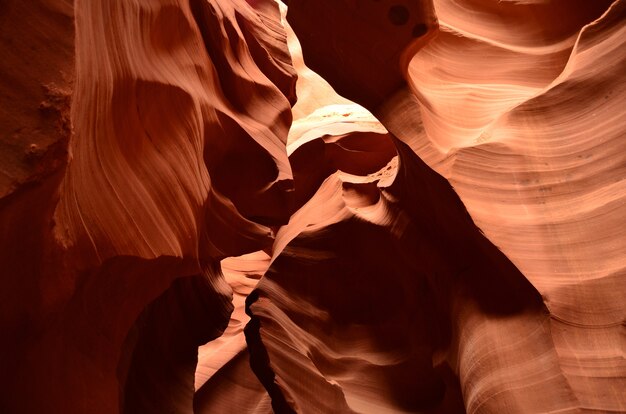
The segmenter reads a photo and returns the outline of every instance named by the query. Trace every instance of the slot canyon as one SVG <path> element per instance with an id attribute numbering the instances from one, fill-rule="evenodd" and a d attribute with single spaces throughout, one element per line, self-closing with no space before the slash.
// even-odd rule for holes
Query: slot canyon
<path id="1" fill-rule="evenodd" d="M 626 413 L 626 0 L 0 0 L 0 379 L 0 414 L 196 414 Z"/>

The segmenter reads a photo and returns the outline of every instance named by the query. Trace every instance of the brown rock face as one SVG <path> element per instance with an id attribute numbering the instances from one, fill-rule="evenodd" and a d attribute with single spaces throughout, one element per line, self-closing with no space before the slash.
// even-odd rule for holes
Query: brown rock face
<path id="1" fill-rule="evenodd" d="M 223 258 L 270 247 L 272 230 L 265 225 L 287 223 L 290 212 L 289 191 L 294 183 L 285 148 L 295 94 L 295 72 L 291 65 L 277 4 L 268 1 L 257 11 L 245 2 L 79 1 L 72 3 L 41 1 L 30 9 L 15 1 L 2 6 L 8 46 L 3 48 L 3 89 L 7 91 L 3 107 L 17 106 L 2 123 L 9 135 L 3 155 L 12 160 L 2 167 L 6 183 L 1 214 L 3 293 L 2 329 L 12 339 L 3 351 L 3 396 L 0 405 L 5 412 L 187 412 L 192 410 L 197 347 L 222 334 L 232 310 L 231 289 L 225 282 L 218 262 Z M 44 36 L 59 40 L 53 49 L 45 49 Z M 24 155 L 15 154 L 18 144 L 23 146 Z M 19 62 L 30 58 L 29 66 Z"/>
<path id="2" fill-rule="evenodd" d="M 0 347 L 0 413 L 11 413 L 481 413 L 626 412 L 626 361 L 624 357 L 626 314 L 626 81 L 626 1 L 354 0 L 81 0 L 6 0 L 0 4 L 0 329 L 5 335 Z"/>

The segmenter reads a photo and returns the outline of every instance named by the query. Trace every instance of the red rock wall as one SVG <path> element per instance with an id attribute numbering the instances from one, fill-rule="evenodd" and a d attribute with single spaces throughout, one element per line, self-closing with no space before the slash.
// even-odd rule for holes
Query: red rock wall
<path id="1" fill-rule="evenodd" d="M 288 8 L 271 0 L 39 0 L 28 2 L 7 0 L 0 4 L 0 247 L 0 327 L 5 335 L 0 350 L 0 413 L 288 413 L 441 413 L 626 412 L 626 363 L 624 359 L 626 304 L 624 189 L 626 108 L 625 1 L 372 1 L 290 0 Z"/>

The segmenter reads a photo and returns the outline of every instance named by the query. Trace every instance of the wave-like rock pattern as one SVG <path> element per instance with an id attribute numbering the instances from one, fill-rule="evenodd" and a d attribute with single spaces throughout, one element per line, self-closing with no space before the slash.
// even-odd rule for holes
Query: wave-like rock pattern
<path id="1" fill-rule="evenodd" d="M 4 0 L 0 6 L 0 192 L 0 328 L 9 340 L 0 343 L 0 411 L 10 413 L 176 413 L 267 412 L 374 413 L 626 412 L 624 334 L 626 317 L 625 140 L 626 1 L 622 0 L 468 0 L 378 1 L 290 0 L 288 9 L 272 0 Z M 348 99 L 366 106 L 378 119 Z"/>
<path id="2" fill-rule="evenodd" d="M 1 124 L 17 135 L 2 153 L 12 161 L 2 167 L 0 218 L 2 250 L 0 260 L 4 280 L 2 330 L 12 341 L 2 347 L 2 412 L 35 413 L 192 412 L 197 348 L 222 334 L 233 310 L 231 289 L 222 276 L 219 259 L 271 247 L 273 226 L 287 222 L 290 214 L 289 195 L 293 180 L 285 149 L 295 95 L 295 78 L 277 5 L 271 1 L 75 1 L 40 0 L 29 7 L 13 1 L 0 5 L 4 35 L 30 49 L 22 55 L 10 46 L 2 49 L 2 80 L 7 99 L 14 99 L 22 83 L 24 96 Z M 30 60 L 20 73 L 21 58 Z M 59 41 L 44 43 L 45 35 Z"/>
<path id="3" fill-rule="evenodd" d="M 436 302 L 434 314 L 450 320 L 435 324 L 438 328 L 451 326 L 450 343 L 404 379 L 418 387 L 420 376 L 447 363 L 468 412 L 524 412 L 581 411 L 623 412 L 626 371 L 623 355 L 623 331 L 626 318 L 624 274 L 624 129 L 623 50 L 624 2 L 584 4 L 507 2 L 498 6 L 436 1 L 442 33 L 413 59 L 409 73 L 413 94 L 400 93 L 374 112 L 385 125 L 454 185 L 477 224 L 523 273 L 516 274 L 537 291 L 520 302 L 541 307 L 541 311 L 522 311 L 501 318 L 466 303 L 465 293 L 448 310 L 437 293 L 451 289 L 450 298 L 459 282 L 444 283 L 417 303 Z M 423 291 L 429 288 L 398 286 L 386 295 L 389 285 L 402 278 L 393 270 L 399 261 L 418 280 L 425 273 L 440 275 L 449 264 L 463 262 L 463 254 L 433 264 L 435 252 L 399 254 L 410 242 L 387 251 L 398 212 L 378 206 L 384 189 L 353 190 L 355 178 L 342 173 L 327 180 L 313 197 L 278 234 L 272 266 L 249 301 L 249 309 L 256 319 L 249 329 L 254 368 L 273 398 L 276 412 L 399 412 L 436 405 L 438 394 L 431 389 L 423 402 L 418 390 L 394 394 L 402 386 L 393 382 L 403 375 L 376 376 L 374 367 L 394 372 L 411 340 L 374 329 L 382 313 L 393 314 L 405 291 Z M 436 198 L 435 184 L 423 186 L 413 173 L 410 190 L 395 196 L 405 222 L 421 222 L 425 212 L 407 206 L 421 187 L 430 190 L 421 200 Z M 434 214 L 427 215 L 439 232 L 426 238 L 425 245 L 446 237 L 445 228 L 463 213 L 447 211 L 450 216 L 438 222 Z M 491 304 L 508 297 L 498 277 L 475 291 L 491 292 Z M 398 181 L 416 169 L 401 142 Z M 505 274 L 495 266 L 485 266 L 468 286 Z M 456 227 L 457 235 L 470 250 L 476 243 Z M 573 7 L 566 21 L 556 27 L 546 27 L 555 20 Z M 477 21 L 459 19 L 459 12 L 470 9 Z M 389 342 L 385 361 L 372 357 L 385 348 L 381 343 Z M 453 412 L 447 394 L 438 409 Z M 412 266 L 397 256 L 423 260 Z M 446 240 L 446 252 L 453 255 L 454 244 Z M 296 151 L 291 154 L 295 176 L 297 172 Z M 350 297 L 349 303 L 337 304 L 339 296 Z M 306 155 L 309 164 L 325 165 L 329 162 L 313 161 Z M 372 221 L 384 229 L 366 228 Z M 332 72 L 321 66 L 332 83 Z M 406 395 L 417 398 L 406 406 Z M 397 321 L 411 312 L 403 309 Z M 406 329 L 411 323 L 396 322 Z M 454 381 L 446 384 L 455 391 Z"/>
<path id="4" fill-rule="evenodd" d="M 274 224 L 284 222 L 288 216 L 286 194 L 291 184 L 291 174 L 284 147 L 291 118 L 289 98 L 294 100 L 294 76 L 284 42 L 271 35 L 279 30 L 269 17 L 262 18 L 245 2 L 212 2 L 200 0 L 191 2 L 77 2 L 77 51 L 73 122 L 75 135 L 71 147 L 72 155 L 56 217 L 59 238 L 67 247 L 78 246 L 81 258 L 90 257 L 96 262 L 120 254 L 151 258 L 162 255 L 223 257 L 247 252 L 256 239 L 267 237 L 263 229 L 245 219 L 254 219 Z"/>
<path id="5" fill-rule="evenodd" d="M 226 281 L 233 290 L 233 310 L 229 324 L 221 337 L 199 348 L 198 353 L 198 365 L 196 370 L 194 406 L 196 413 L 214 413 L 232 411 L 250 413 L 272 413 L 269 396 L 250 368 L 248 352 L 244 335 L 244 328 L 250 319 L 245 312 L 245 300 L 269 267 L 271 258 L 264 252 L 260 251 L 246 255 L 225 259 L 220 263 Z"/>
<path id="6" fill-rule="evenodd" d="M 542 46 L 530 42 L 533 31 L 521 32 L 514 39 L 483 38 L 484 25 L 461 24 L 447 4 L 438 11 L 445 32 L 414 58 L 411 70 L 415 88 L 422 99 L 423 134 L 409 141 L 417 153 L 451 181 L 478 225 L 492 241 L 502 249 L 541 293 L 551 313 L 552 333 L 562 369 L 577 397 L 579 408 L 604 412 L 619 412 L 626 409 L 626 363 L 624 359 L 623 336 L 626 313 L 625 202 L 626 150 L 626 114 L 622 108 L 626 99 L 623 77 L 626 61 L 624 53 L 626 3 L 617 0 L 609 7 L 603 2 L 588 3 L 575 8 L 569 3 L 536 6 L 555 19 L 565 20 L 556 36 L 554 24 L 542 26 L 555 37 L 546 36 Z M 463 44 L 476 53 L 474 61 L 482 70 L 470 71 L 453 53 L 454 47 Z M 566 20 L 561 7 L 568 7 Z M 513 8 L 508 16 L 515 17 Z"/>
<path id="7" fill-rule="evenodd" d="M 431 170 L 403 143 L 378 133 L 378 148 L 368 145 L 369 135 L 356 134 L 306 142 L 291 154 L 295 178 L 298 174 L 298 151 L 305 152 L 305 159 L 333 165 L 316 193 L 277 234 L 275 256 L 267 273 L 247 302 L 254 321 L 247 326 L 248 343 L 251 348 L 252 367 L 270 392 L 276 412 L 446 412 L 463 410 L 462 386 L 481 384 L 481 378 L 498 378 L 482 386 L 480 394 L 472 396 L 469 389 L 463 389 L 469 411 L 533 412 L 539 409 L 572 409 L 575 399 L 558 365 L 558 359 L 550 333 L 550 319 L 539 294 L 507 258 L 483 236 L 446 180 Z M 357 158 L 370 161 L 351 173 L 337 170 Z M 544 390 L 563 389 L 559 398 Z M 320 144 L 329 147 L 325 152 L 314 149 Z M 518 397 L 532 393 L 533 400 Z M 342 148 L 332 152 L 333 144 Z"/>

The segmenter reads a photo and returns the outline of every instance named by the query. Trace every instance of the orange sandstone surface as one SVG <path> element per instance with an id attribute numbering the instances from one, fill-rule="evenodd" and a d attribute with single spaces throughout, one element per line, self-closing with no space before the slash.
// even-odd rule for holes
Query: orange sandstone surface
<path id="1" fill-rule="evenodd" d="M 0 4 L 0 314 L 0 413 L 151 413 L 626 413 L 626 1 L 620 0 L 60 0 L 3 0 Z"/>

